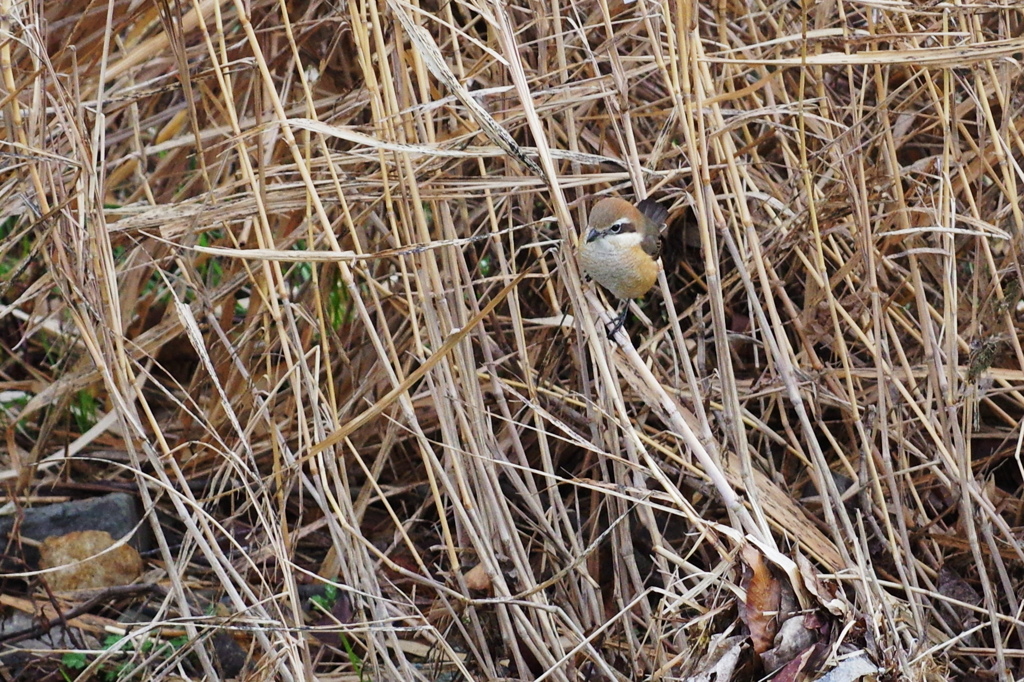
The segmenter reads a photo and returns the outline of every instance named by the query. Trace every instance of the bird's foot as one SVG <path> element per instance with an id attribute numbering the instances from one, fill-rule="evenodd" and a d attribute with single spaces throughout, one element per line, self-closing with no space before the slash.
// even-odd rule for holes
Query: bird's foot
<path id="1" fill-rule="evenodd" d="M 607 330 L 609 340 L 614 340 L 614 337 L 618 331 L 622 329 L 627 318 L 629 306 L 629 300 L 626 300 L 621 310 L 618 314 L 613 324 Z"/>

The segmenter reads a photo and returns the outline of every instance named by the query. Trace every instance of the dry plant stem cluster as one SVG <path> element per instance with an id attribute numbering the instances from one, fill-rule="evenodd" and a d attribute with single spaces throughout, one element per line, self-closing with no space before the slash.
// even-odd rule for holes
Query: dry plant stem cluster
<path id="1" fill-rule="evenodd" d="M 729 636 L 750 634 L 757 650 L 746 680 L 796 660 L 811 677 L 861 651 L 893 680 L 1024 678 L 1024 489 L 1020 263 L 1024 10 L 1008 3 L 921 4 L 561 0 L 151 2 L 0 3 L 0 74 L 5 165 L 0 171 L 0 397 L 7 450 L 0 464 L 6 502 L 29 508 L 78 483 L 132 488 L 146 509 L 156 543 L 146 578 L 168 588 L 152 619 L 128 631 L 137 643 L 174 625 L 190 640 L 179 656 L 144 662 L 146 679 L 224 675 L 213 639 L 226 630 L 245 644 L 245 679 L 706 679 Z M 659 285 L 610 341 L 608 303 L 580 274 L 574 251 L 589 205 L 605 196 L 654 197 L 671 209 Z M 767 658 L 754 603 L 765 582 L 783 586 L 802 622 L 800 656 Z M 341 591 L 335 607 L 310 612 L 307 588 L 329 582 Z M 3 590 L 33 591 L 43 576 L 28 570 L 4 577 Z M 98 406 L 90 422 L 73 421 L 86 398 Z"/>

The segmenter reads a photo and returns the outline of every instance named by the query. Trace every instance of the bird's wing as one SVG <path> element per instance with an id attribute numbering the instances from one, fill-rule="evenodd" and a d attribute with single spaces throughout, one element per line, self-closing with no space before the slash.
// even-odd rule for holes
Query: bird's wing
<path id="1" fill-rule="evenodd" d="M 662 241 L 659 234 L 655 233 L 648 233 L 644 235 L 641 243 L 641 247 L 651 258 L 656 259 L 660 256 Z"/>
<path id="2" fill-rule="evenodd" d="M 638 203 L 637 208 L 647 220 L 643 230 L 643 238 L 641 246 L 645 252 L 655 259 L 659 257 L 661 249 L 660 229 L 668 217 L 668 210 L 658 202 L 648 198 Z"/>

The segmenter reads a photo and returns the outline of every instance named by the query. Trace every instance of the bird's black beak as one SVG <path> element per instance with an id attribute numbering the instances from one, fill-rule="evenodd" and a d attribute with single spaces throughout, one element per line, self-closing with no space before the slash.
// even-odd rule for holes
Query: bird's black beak
<path id="1" fill-rule="evenodd" d="M 591 228 L 587 233 L 585 239 L 586 243 L 590 243 L 597 239 L 600 234 L 600 232 L 596 229 Z"/>

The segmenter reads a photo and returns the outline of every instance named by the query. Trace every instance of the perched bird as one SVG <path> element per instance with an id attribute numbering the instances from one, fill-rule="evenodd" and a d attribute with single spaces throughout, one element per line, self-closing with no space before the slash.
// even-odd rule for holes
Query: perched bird
<path id="1" fill-rule="evenodd" d="M 592 208 L 587 229 L 579 249 L 579 261 L 582 268 L 591 278 L 623 301 L 617 320 L 609 332 L 609 339 L 623 326 L 628 312 L 629 300 L 644 295 L 654 286 L 658 272 L 657 260 L 660 250 L 660 230 L 668 215 L 667 209 L 651 199 L 645 199 L 635 206 L 620 198 L 604 198 Z"/>

